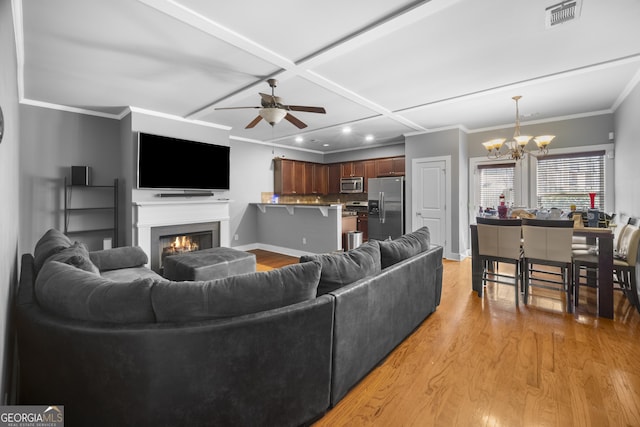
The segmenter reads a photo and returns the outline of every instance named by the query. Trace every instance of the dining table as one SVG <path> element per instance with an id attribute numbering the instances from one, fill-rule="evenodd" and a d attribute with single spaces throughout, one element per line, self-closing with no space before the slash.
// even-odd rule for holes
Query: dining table
<path id="1" fill-rule="evenodd" d="M 589 243 L 597 243 L 598 257 L 598 267 L 599 273 L 597 278 L 592 278 L 592 280 L 597 280 L 597 316 L 604 318 L 613 319 L 614 304 L 613 303 L 613 231 L 609 228 L 602 228 L 582 227 L 573 229 L 573 235 L 586 237 Z M 477 224 L 471 224 L 472 279 L 472 290 L 476 292 L 479 297 L 483 297 L 483 287 L 482 278 L 483 268 L 482 263 L 479 258 Z"/>

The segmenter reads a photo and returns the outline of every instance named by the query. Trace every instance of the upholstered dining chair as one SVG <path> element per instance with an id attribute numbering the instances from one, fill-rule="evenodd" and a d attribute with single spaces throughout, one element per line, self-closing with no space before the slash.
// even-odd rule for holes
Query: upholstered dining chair
<path id="1" fill-rule="evenodd" d="M 521 264 L 521 219 L 498 219 L 477 217 L 478 245 L 478 254 L 483 267 L 482 277 L 483 285 L 490 283 L 513 285 L 515 289 L 515 304 L 519 306 L 519 297 L 522 273 Z M 508 275 L 509 271 L 500 271 L 499 263 L 507 263 L 514 266 L 514 273 Z"/>
<path id="2" fill-rule="evenodd" d="M 522 219 L 523 244 L 524 297 L 525 304 L 528 304 L 530 286 L 561 291 L 566 295 L 567 311 L 571 312 L 573 307 L 571 301 L 573 288 L 572 283 L 573 278 L 572 271 L 572 253 L 573 221 L 562 220 Z M 547 268 L 541 270 L 539 266 L 556 267 L 561 271 Z"/>
<path id="3" fill-rule="evenodd" d="M 617 243 L 614 244 L 613 276 L 614 290 L 621 290 L 633 306 L 640 312 L 640 297 L 636 275 L 636 266 L 640 261 L 640 229 L 637 225 L 626 224 L 621 228 Z M 580 286 L 594 287 L 597 288 L 598 260 L 598 255 L 591 253 L 581 254 L 574 254 L 574 305 L 578 307 L 579 301 L 579 292 Z M 588 272 L 593 272 L 593 280 L 589 280 Z"/>

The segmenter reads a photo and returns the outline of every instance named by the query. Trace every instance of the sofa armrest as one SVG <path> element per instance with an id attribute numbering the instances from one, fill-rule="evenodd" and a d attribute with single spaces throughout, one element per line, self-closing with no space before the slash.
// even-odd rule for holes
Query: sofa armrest
<path id="1" fill-rule="evenodd" d="M 142 266 L 148 263 L 148 256 L 143 250 L 143 249 L 137 246 L 123 246 L 125 247 L 120 247 L 96 251 L 93 251 L 89 253 L 91 261 L 97 266 L 100 271 L 104 271 Z"/>
<path id="2" fill-rule="evenodd" d="M 335 297 L 334 340 L 331 402 L 333 407 L 346 395 L 348 391 L 364 377 L 435 310 L 440 301 L 442 281 L 442 258 L 443 248 L 438 246 L 390 266 L 375 276 L 364 279 L 330 292 Z"/>

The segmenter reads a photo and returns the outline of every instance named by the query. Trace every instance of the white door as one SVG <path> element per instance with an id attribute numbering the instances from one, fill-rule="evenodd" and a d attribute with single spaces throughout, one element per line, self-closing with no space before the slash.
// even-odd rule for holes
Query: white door
<path id="1" fill-rule="evenodd" d="M 445 160 L 431 160 L 425 159 L 416 161 L 413 166 L 413 179 L 412 184 L 413 188 L 412 203 L 414 217 L 412 223 L 412 227 L 413 231 L 423 226 L 427 226 L 430 231 L 431 244 L 445 246 L 445 253 L 449 253 L 446 243 L 447 232 L 446 213 L 446 164 Z"/>

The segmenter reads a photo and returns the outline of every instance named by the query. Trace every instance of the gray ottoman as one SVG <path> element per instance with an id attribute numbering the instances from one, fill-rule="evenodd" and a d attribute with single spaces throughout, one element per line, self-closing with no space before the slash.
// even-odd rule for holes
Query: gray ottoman
<path id="1" fill-rule="evenodd" d="M 226 247 L 218 247 L 216 248 L 208 249 L 176 255 L 167 256 L 164 260 L 164 270 L 163 274 L 165 278 L 175 281 L 199 281 L 217 279 L 240 274 L 256 272 L 256 255 Z"/>

